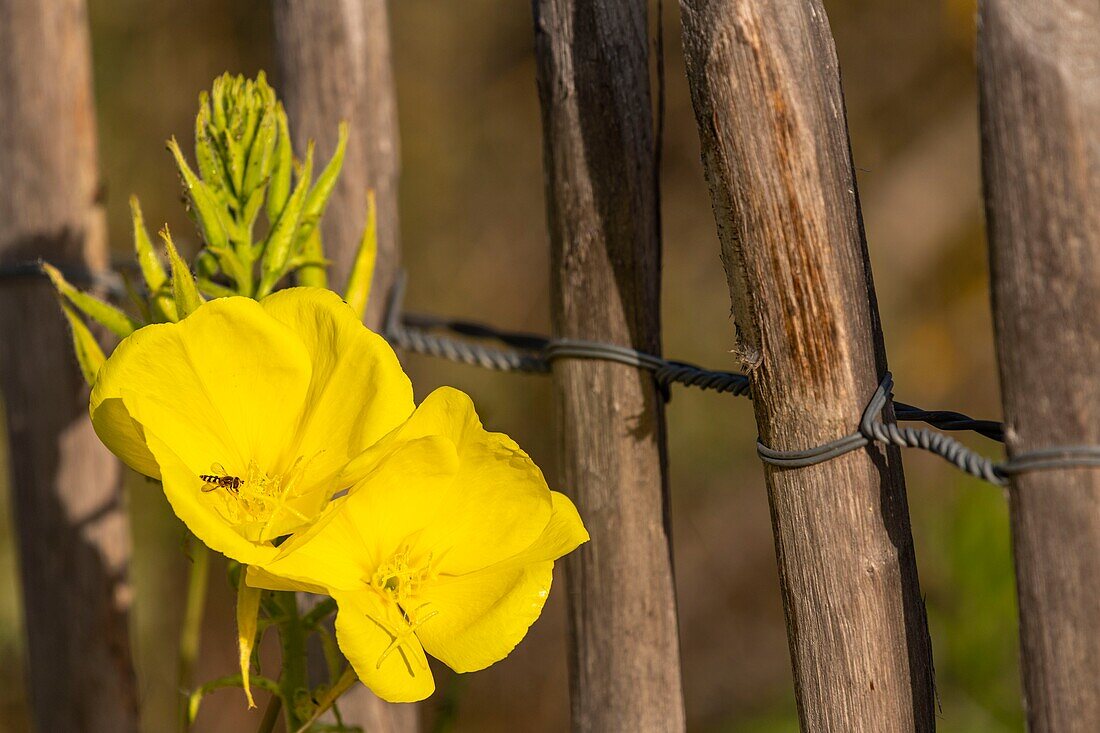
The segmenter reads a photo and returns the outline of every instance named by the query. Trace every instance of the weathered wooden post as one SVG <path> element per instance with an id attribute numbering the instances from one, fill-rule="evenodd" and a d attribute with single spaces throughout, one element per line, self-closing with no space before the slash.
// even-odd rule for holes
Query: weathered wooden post
<path id="1" fill-rule="evenodd" d="M 334 0 L 322 3 L 305 0 L 274 0 L 274 19 L 283 96 L 297 149 L 302 150 L 311 138 L 326 155 L 336 147 L 338 122 L 345 119 L 350 125 L 350 135 L 342 172 L 323 220 L 322 232 L 327 257 L 331 259 L 330 286 L 341 291 L 349 273 L 364 226 L 368 189 L 374 189 L 377 203 L 378 249 L 372 294 L 364 322 L 377 332 L 382 326 L 386 296 L 394 281 L 400 261 L 397 198 L 399 151 L 396 103 L 390 48 L 388 13 L 385 0 Z M 416 706 L 386 704 L 361 685 L 341 698 L 340 707 L 345 720 L 377 733 L 408 733 L 418 728 Z"/>
<path id="2" fill-rule="evenodd" d="M 562 487 L 574 497 L 593 539 L 567 561 L 572 636 L 571 673 L 573 728 L 579 731 L 679 731 L 685 728 L 669 530 L 663 399 L 649 374 L 627 366 L 595 361 L 561 360 L 553 364 Z M 659 313 L 660 252 L 656 152 L 648 71 L 646 0 L 537 0 L 534 4 L 538 84 L 542 109 L 548 217 L 552 250 L 552 305 L 555 336 L 607 341 L 656 354 L 660 352 Z"/>
<path id="3" fill-rule="evenodd" d="M 851 433 L 885 371 L 886 361 L 859 210 L 834 44 L 820 0 L 681 0 L 685 53 L 702 150 L 737 327 L 737 350 L 752 378 L 755 413 L 762 443 L 780 451 L 810 448 Z M 898 451 L 873 446 L 809 468 L 766 470 L 800 719 L 807 731 L 933 731 L 934 699 L 930 645 L 919 586 Z"/>
<path id="4" fill-rule="evenodd" d="M 980 7 L 979 50 L 983 167 L 992 274 L 994 313 L 1009 457 L 1049 448 L 1100 443 L 1100 123 L 1100 5 L 1060 0 L 983 0 Z M 1096 467 L 1026 472 L 1011 479 L 1010 504 L 1019 601 L 1023 675 L 1029 730 L 1040 733 L 1100 730 L 1100 471 Z"/>
<path id="5" fill-rule="evenodd" d="M 7 408 L 15 528 L 18 534 L 29 659 L 29 681 L 34 719 L 40 731 L 138 731 L 137 699 L 128 632 L 130 590 L 128 585 L 129 535 L 118 463 L 97 440 L 87 416 L 87 391 L 71 353 L 71 340 L 49 283 L 39 278 L 0 283 L 0 382 Z M 83 0 L 0 0 L 0 263 L 7 266 L 43 258 L 59 265 L 104 268 L 107 256 L 104 215 L 97 197 L 99 186 L 86 9 Z"/>
<path id="6" fill-rule="evenodd" d="M 378 208 L 378 256 L 366 324 L 376 330 L 381 327 L 386 296 L 395 277 L 400 261 L 397 191 L 400 161 L 396 98 L 393 76 L 386 0 L 337 0 L 321 3 L 298 0 L 274 0 L 275 26 L 283 95 L 298 149 L 303 149 L 309 139 L 315 140 L 321 152 L 335 149 L 337 122 L 347 120 L 352 128 L 342 173 L 332 196 L 323 225 L 326 254 L 334 262 L 330 270 L 331 286 L 340 291 L 349 273 L 365 222 L 367 189 L 374 189 Z"/>

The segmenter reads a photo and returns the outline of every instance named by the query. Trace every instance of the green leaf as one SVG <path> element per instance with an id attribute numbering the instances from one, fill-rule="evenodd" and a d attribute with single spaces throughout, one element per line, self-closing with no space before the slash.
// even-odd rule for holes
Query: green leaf
<path id="1" fill-rule="evenodd" d="M 256 294 L 257 300 L 269 294 L 280 278 L 285 274 L 296 232 L 312 173 L 313 147 L 310 143 L 295 189 L 266 240 L 261 265 L 261 282 Z"/>
<path id="2" fill-rule="evenodd" d="M 59 298 L 59 304 L 70 326 L 74 349 L 81 372 L 88 386 L 94 386 L 99 369 L 105 361 L 105 356 L 95 337 L 87 326 L 74 310 L 69 306 L 63 298 Z"/>
<path id="3" fill-rule="evenodd" d="M 219 678 L 206 683 L 190 694 L 188 701 L 188 721 L 193 723 L 199 709 L 202 699 L 208 694 L 217 690 L 232 687 L 243 688 L 243 681 L 240 673 Z M 281 691 L 278 682 L 257 674 L 251 674 L 251 683 L 270 692 L 274 696 L 281 697 Z"/>
<path id="4" fill-rule="evenodd" d="M 197 288 L 195 280 L 187 264 L 180 256 L 172 240 L 169 230 L 166 226 L 159 234 L 165 245 L 171 269 L 172 292 L 179 315 L 181 319 L 193 312 L 202 304 L 203 299 Z"/>
<path id="5" fill-rule="evenodd" d="M 370 294 L 377 253 L 377 214 L 374 190 L 367 190 L 367 215 L 364 230 L 348 281 L 344 299 L 362 319 L 365 313 Z"/>
<path id="6" fill-rule="evenodd" d="M 41 263 L 42 270 L 47 274 L 58 293 L 88 317 L 104 326 L 121 338 L 124 338 L 142 325 L 123 311 L 88 293 L 82 292 L 71 285 L 55 267 L 46 263 Z"/>
<path id="7" fill-rule="evenodd" d="M 277 104 L 275 113 L 277 126 L 277 138 L 270 184 L 268 190 L 266 211 L 269 222 L 273 224 L 278 220 L 290 194 L 291 180 L 293 169 L 293 157 L 286 113 L 281 104 Z"/>
<path id="8" fill-rule="evenodd" d="M 204 241 L 212 247 L 226 247 L 228 243 L 228 236 L 223 214 L 222 208 L 206 184 L 198 178 L 187 163 L 174 136 L 167 144 L 175 159 L 182 179 L 192 204 Z"/>

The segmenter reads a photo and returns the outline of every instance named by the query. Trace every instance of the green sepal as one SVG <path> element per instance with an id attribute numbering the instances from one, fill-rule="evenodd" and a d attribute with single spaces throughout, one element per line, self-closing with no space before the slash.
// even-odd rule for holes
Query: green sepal
<path id="1" fill-rule="evenodd" d="M 199 112 L 196 117 L 195 130 L 195 145 L 196 157 L 201 178 L 214 191 L 227 188 L 227 182 L 219 150 L 211 133 L 209 98 L 205 91 L 200 94 L 199 105 Z"/>
<path id="2" fill-rule="evenodd" d="M 299 254 L 292 257 L 288 265 L 288 271 L 295 271 L 298 284 L 305 286 L 327 288 L 327 266 L 332 263 L 324 258 L 320 229 L 315 227 Z"/>
<path id="3" fill-rule="evenodd" d="M 122 280 L 124 289 L 129 300 L 139 312 L 139 321 L 143 324 L 148 324 L 154 322 L 154 318 L 151 311 L 151 305 L 142 294 L 140 294 L 135 286 L 131 275 L 124 271 L 119 273 Z"/>
<path id="4" fill-rule="evenodd" d="M 292 148 L 289 134 L 287 116 L 281 104 L 277 102 L 275 112 L 277 127 L 277 139 L 270 182 L 266 200 L 266 210 L 268 221 L 272 223 L 277 221 L 290 195 L 293 160 Z"/>
<path id="5" fill-rule="evenodd" d="M 167 146 L 175 158 L 179 172 L 192 204 L 205 244 L 215 248 L 228 246 L 228 232 L 222 216 L 221 207 L 208 186 L 196 176 L 185 159 L 174 137 L 168 141 Z"/>
<path id="6" fill-rule="evenodd" d="M 104 326 L 119 337 L 124 338 L 142 325 L 136 320 L 121 310 L 90 294 L 79 290 L 70 284 L 56 268 L 47 263 L 42 263 L 41 268 L 47 274 L 58 293 L 88 317 Z"/>
<path id="7" fill-rule="evenodd" d="M 276 145 L 278 133 L 278 124 L 275 116 L 272 112 L 264 111 L 248 155 L 242 191 L 241 200 L 248 199 L 271 174 L 271 159 Z"/>
<path id="8" fill-rule="evenodd" d="M 377 254 L 377 210 L 374 190 L 367 190 L 367 214 L 364 229 L 348 281 L 344 299 L 361 319 L 365 313 L 370 295 Z"/>
<path id="9" fill-rule="evenodd" d="M 199 276 L 197 279 L 197 285 L 201 293 L 212 298 L 232 297 L 240 294 L 231 288 L 203 277 Z"/>
<path id="10" fill-rule="evenodd" d="M 313 147 L 310 143 L 294 192 L 291 195 L 278 220 L 273 227 L 264 245 L 263 258 L 261 264 L 261 281 L 255 297 L 261 298 L 270 293 L 276 283 L 286 272 L 286 267 L 291 255 L 291 251 L 312 173 Z"/>
<path id="11" fill-rule="evenodd" d="M 197 253 L 194 263 L 194 271 L 197 278 L 212 278 L 218 275 L 222 271 L 216 254 L 208 249 L 204 249 Z"/>
<path id="12" fill-rule="evenodd" d="M 59 304 L 70 326 L 74 350 L 82 374 L 88 386 L 94 386 L 98 372 L 106 358 L 95 337 L 87 326 L 74 310 L 66 303 L 64 299 L 59 297 Z"/>
<path id="13" fill-rule="evenodd" d="M 346 122 L 341 122 L 339 126 L 338 141 L 334 154 L 317 179 L 305 201 L 301 216 L 302 222 L 299 228 L 298 244 L 302 245 L 307 241 L 320 220 L 340 174 L 345 156 L 348 137 L 348 126 Z"/>
<path id="14" fill-rule="evenodd" d="M 184 318 L 196 310 L 203 303 L 203 299 L 197 288 L 195 280 L 187 264 L 179 254 L 172 240 L 169 230 L 166 226 L 159 233 L 166 249 L 171 269 L 172 292 L 180 319 Z"/>
<path id="15" fill-rule="evenodd" d="M 230 181 L 234 195 L 240 198 L 242 194 L 244 173 L 246 162 L 246 150 L 230 129 L 226 129 L 223 133 L 223 140 L 226 152 L 226 159 Z"/>
<path id="16" fill-rule="evenodd" d="M 148 290 L 153 320 L 174 322 L 178 320 L 175 304 L 165 291 L 165 286 L 168 281 L 168 276 L 154 248 L 146 228 L 139 202 L 136 196 L 131 196 L 130 201 L 135 252 L 137 261 Z"/>
<path id="17" fill-rule="evenodd" d="M 247 585 L 246 580 L 247 573 L 242 573 L 240 580 L 237 596 L 236 617 L 238 629 L 238 636 L 239 664 L 243 686 L 249 708 L 256 708 L 251 691 L 250 680 L 251 657 L 257 634 L 260 605 L 262 590 Z"/>
<path id="18" fill-rule="evenodd" d="M 231 82 L 232 78 L 228 73 L 226 73 L 214 80 L 211 91 L 211 107 L 214 129 L 224 130 L 227 126 L 225 98 L 226 86 Z"/>
<path id="19" fill-rule="evenodd" d="M 253 191 L 245 205 L 241 217 L 241 224 L 245 229 L 246 241 L 251 241 L 252 230 L 265 198 L 266 185 L 261 184 L 261 186 Z"/>

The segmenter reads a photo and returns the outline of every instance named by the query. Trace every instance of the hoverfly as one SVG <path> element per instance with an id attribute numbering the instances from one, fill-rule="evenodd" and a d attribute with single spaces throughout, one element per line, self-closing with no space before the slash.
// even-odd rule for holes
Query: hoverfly
<path id="1" fill-rule="evenodd" d="M 213 491 L 219 488 L 223 488 L 231 492 L 236 493 L 244 482 L 239 477 L 228 475 L 223 466 L 219 463 L 214 463 L 211 467 L 212 474 L 202 474 L 198 477 L 205 482 L 201 490 L 204 494 Z"/>

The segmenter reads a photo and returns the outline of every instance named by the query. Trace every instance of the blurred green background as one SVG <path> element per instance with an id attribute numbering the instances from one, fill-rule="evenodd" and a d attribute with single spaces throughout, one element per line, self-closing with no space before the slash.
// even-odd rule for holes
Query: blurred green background
<path id="1" fill-rule="evenodd" d="M 983 417 L 999 416 L 982 226 L 973 49 L 973 0 L 835 0 L 827 3 L 841 61 L 856 167 L 890 359 L 900 399 L 927 407 L 950 407 Z M 529 2 L 401 0 L 391 5 L 403 162 L 400 226 L 410 283 L 408 307 L 533 331 L 548 330 L 548 256 Z M 689 729 L 731 733 L 795 731 L 797 723 L 768 512 L 750 408 L 744 401 L 680 389 L 669 406 L 675 554 Z M 219 73 L 268 71 L 278 89 L 268 4 L 211 0 L 90 0 L 101 159 L 113 248 L 124 253 L 131 246 L 126 197 L 138 193 L 151 226 L 167 221 L 185 246 L 196 237 L 181 208 L 177 178 L 163 143 L 168 136 L 190 137 L 198 93 Z M 940 703 L 940 730 L 947 733 L 1021 731 L 1014 594 L 1005 500 L 1000 490 L 962 476 L 934 458 L 911 451 L 905 456 L 920 575 L 932 629 Z M 665 2 L 667 111 L 662 183 L 665 256 L 663 319 L 666 354 L 717 368 L 734 368 L 732 322 L 680 53 L 677 3 Z M 487 671 L 461 677 L 439 671 L 440 691 L 424 706 L 431 729 L 468 731 L 563 731 L 568 721 L 564 602 L 559 584 L 543 617 L 514 655 Z M 182 530 L 158 492 L 135 478 L 129 492 L 134 541 L 135 631 L 145 730 L 173 728 L 175 649 L 186 560 L 181 551 Z M 555 466 L 548 379 L 487 372 L 411 356 L 406 362 L 420 397 L 442 383 L 471 393 L 488 427 L 512 434 L 553 477 Z M 23 646 L 7 486 L 0 487 L 0 731 L 27 731 L 21 672 Z M 200 680 L 234 671 L 232 593 L 216 569 L 202 645 Z M 220 692 L 207 700 L 197 730 L 253 730 L 259 717 L 245 712 L 240 693 Z"/>

